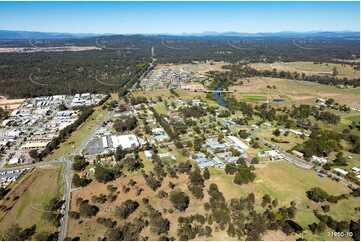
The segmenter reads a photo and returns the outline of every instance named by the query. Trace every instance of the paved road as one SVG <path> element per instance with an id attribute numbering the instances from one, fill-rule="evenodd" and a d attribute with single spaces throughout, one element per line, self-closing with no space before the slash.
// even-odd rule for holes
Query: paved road
<path id="1" fill-rule="evenodd" d="M 267 144 L 272 148 L 280 153 L 284 158 L 286 160 L 300 167 L 307 169 L 312 169 L 313 165 L 313 164 L 310 163 L 292 155 L 283 150 L 274 144 L 256 135 L 257 131 L 258 133 L 259 131 L 254 130 L 247 132 L 254 138 L 258 138 L 261 143 L 266 144 Z M 229 126 L 225 121 L 221 120 L 220 119 L 221 124 L 226 127 L 228 127 L 233 134 L 237 135 L 237 132 L 230 127 Z"/>
<path id="2" fill-rule="evenodd" d="M 0 172 L 6 171 L 10 171 L 22 169 L 33 168 L 40 167 L 52 164 L 56 164 L 63 163 L 63 160 L 61 159 L 58 159 L 54 160 L 47 161 L 31 164 L 30 164 L 19 166 L 8 168 L 0 168 Z"/>
<path id="3" fill-rule="evenodd" d="M 91 139 L 93 138 L 97 131 L 101 128 L 103 123 L 107 121 L 121 105 L 121 101 L 119 101 L 117 107 L 112 110 L 106 114 L 104 118 L 98 124 L 93 130 L 82 142 L 73 152 L 66 156 L 62 158 L 64 165 L 63 174 L 63 178 L 65 185 L 64 199 L 65 203 L 62 212 L 62 216 L 60 229 L 59 234 L 59 241 L 63 241 L 67 234 L 68 224 L 68 214 L 70 205 L 71 195 L 71 181 L 72 169 L 71 171 L 72 163 L 72 159 L 66 160 L 69 156 L 77 155 L 81 155 L 83 150 Z"/>
<path id="4" fill-rule="evenodd" d="M 260 137 L 256 135 L 256 131 L 249 131 L 250 135 L 254 138 L 256 138 L 258 137 L 259 141 L 264 144 L 268 144 L 271 148 L 279 152 L 284 158 L 286 160 L 302 168 L 308 169 L 312 169 L 314 165 L 313 164 L 306 161 L 290 154 L 280 148 L 276 145 Z"/>

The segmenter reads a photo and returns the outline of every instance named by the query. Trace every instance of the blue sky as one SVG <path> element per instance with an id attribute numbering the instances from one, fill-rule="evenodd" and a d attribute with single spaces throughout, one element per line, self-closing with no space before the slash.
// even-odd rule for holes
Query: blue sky
<path id="1" fill-rule="evenodd" d="M 338 31 L 347 30 L 360 31 L 360 2 L 0 2 L 0 30 L 17 30 L 78 33 L 112 33 L 121 34 L 144 33 L 170 33 L 174 34 L 185 33 L 199 33 L 205 31 L 212 31 L 223 32 L 230 31 L 254 33 L 258 32 L 303 31 Z"/>

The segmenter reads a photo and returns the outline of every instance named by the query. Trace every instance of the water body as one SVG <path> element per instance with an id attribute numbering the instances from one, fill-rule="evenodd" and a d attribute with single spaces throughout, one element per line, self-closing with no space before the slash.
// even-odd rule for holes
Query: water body
<path id="1" fill-rule="evenodd" d="M 286 101 L 283 99 L 273 99 L 273 102 L 277 102 L 277 103 Z"/>
<path id="2" fill-rule="evenodd" d="M 224 107 L 227 107 L 227 104 L 226 103 L 221 96 L 221 93 L 217 92 L 215 92 L 214 95 L 216 98 L 219 104 Z M 226 83 L 224 83 L 220 85 L 216 90 L 221 90 L 225 84 Z"/>

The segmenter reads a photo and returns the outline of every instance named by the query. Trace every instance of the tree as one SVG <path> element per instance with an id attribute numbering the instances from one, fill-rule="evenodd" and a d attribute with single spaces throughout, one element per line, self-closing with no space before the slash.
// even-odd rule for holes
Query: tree
<path id="1" fill-rule="evenodd" d="M 37 233 L 34 235 L 33 240 L 40 241 L 57 241 L 58 239 L 58 232 L 52 233 L 47 232 L 43 231 L 44 232 Z"/>
<path id="2" fill-rule="evenodd" d="M 258 164 L 259 162 L 259 158 L 260 157 L 256 156 L 252 158 L 251 163 L 254 164 Z"/>
<path id="3" fill-rule="evenodd" d="M 337 223 L 336 232 L 348 232 L 349 230 L 349 226 L 350 222 L 348 221 L 341 221 Z"/>
<path id="4" fill-rule="evenodd" d="M 105 183 L 109 182 L 115 179 L 115 173 L 107 169 L 102 168 L 98 166 L 96 166 L 95 169 L 95 178 L 98 182 Z"/>
<path id="5" fill-rule="evenodd" d="M 345 158 L 341 155 L 342 156 L 337 156 L 333 161 L 334 165 L 339 166 L 347 166 L 348 164 L 347 159 Z"/>
<path id="6" fill-rule="evenodd" d="M 121 204 L 121 206 L 116 207 L 116 213 L 119 218 L 124 220 L 125 219 L 129 217 L 129 215 L 133 213 L 139 206 L 138 202 L 129 199 L 127 200 Z"/>
<path id="7" fill-rule="evenodd" d="M 210 174 L 208 168 L 205 168 L 204 172 L 203 173 L 203 177 L 206 181 L 207 180 L 210 178 Z"/>
<path id="8" fill-rule="evenodd" d="M 31 236 L 35 234 L 36 229 L 36 225 L 34 225 L 28 228 L 24 229 L 17 224 L 12 224 L 9 228 L 5 230 L 0 232 L 0 240 L 5 241 L 21 241 L 30 240 Z"/>
<path id="9" fill-rule="evenodd" d="M 191 184 L 193 185 L 200 186 L 204 187 L 204 179 L 201 174 L 200 170 L 197 166 L 194 171 L 189 173 L 189 179 Z"/>
<path id="10" fill-rule="evenodd" d="M 81 177 L 77 174 L 74 174 L 73 179 L 72 177 L 72 182 L 75 187 L 84 187 L 88 185 L 91 181 L 91 179 L 83 178 L 79 178 Z"/>
<path id="11" fill-rule="evenodd" d="M 9 191 L 10 190 L 3 187 L 0 187 L 0 201 Z"/>
<path id="12" fill-rule="evenodd" d="M 154 234 L 158 235 L 163 234 L 167 234 L 170 227 L 170 222 L 168 219 L 162 218 L 162 214 L 158 211 L 154 209 L 151 209 L 151 211 L 149 215 L 150 219 L 149 223 L 151 232 Z"/>
<path id="13" fill-rule="evenodd" d="M 330 210 L 330 206 L 328 205 L 322 205 L 321 207 L 324 212 L 329 212 Z"/>
<path id="14" fill-rule="evenodd" d="M 74 162 L 72 167 L 74 170 L 79 172 L 80 171 L 84 170 L 85 168 L 88 164 L 85 158 L 81 156 L 78 155 L 74 157 Z"/>
<path id="15" fill-rule="evenodd" d="M 329 198 L 329 194 L 320 188 L 319 187 L 315 187 L 308 191 L 306 191 L 307 197 L 311 200 L 315 201 L 316 203 L 325 201 Z"/>
<path id="16" fill-rule="evenodd" d="M 337 69 L 338 68 L 334 67 L 333 68 L 332 76 L 336 76 L 338 73 Z"/>
<path id="17" fill-rule="evenodd" d="M 70 218 L 76 220 L 80 218 L 80 214 L 78 212 L 74 211 L 69 211 L 68 214 Z"/>
<path id="18" fill-rule="evenodd" d="M 68 109 L 66 105 L 63 103 L 61 103 L 58 108 L 60 110 L 58 111 L 63 111 Z"/>
<path id="19" fill-rule="evenodd" d="M 38 160 L 39 154 L 38 156 L 38 151 L 35 149 L 31 150 L 29 152 L 30 157 L 36 160 L 37 158 Z"/>
<path id="20" fill-rule="evenodd" d="M 230 165 L 232 164 L 227 163 L 225 169 L 226 174 L 230 174 L 232 175 L 238 171 L 238 169 L 234 166 L 236 165 Z"/>
<path id="21" fill-rule="evenodd" d="M 277 199 L 274 199 L 272 202 L 272 206 L 275 207 L 277 207 L 279 203 Z"/>
<path id="22" fill-rule="evenodd" d="M 353 233 L 352 238 L 356 241 L 360 241 L 360 220 L 357 221 L 359 222 L 354 222 L 352 219 L 350 222 L 350 227 L 349 231 Z"/>
<path id="23" fill-rule="evenodd" d="M 224 140 L 224 135 L 223 134 L 219 134 L 218 137 L 218 142 L 222 142 L 223 138 Z"/>
<path id="24" fill-rule="evenodd" d="M 188 208 L 189 204 L 190 201 L 188 196 L 183 192 L 179 189 L 176 189 L 170 193 L 170 200 L 172 204 L 174 207 L 175 208 L 180 211 L 183 212 Z"/>
<path id="25" fill-rule="evenodd" d="M 246 184 L 253 181 L 255 178 L 256 177 L 254 173 L 251 172 L 251 170 L 247 169 L 243 170 L 241 170 L 237 172 L 233 181 L 234 183 L 239 185 L 244 184 Z"/>
<path id="26" fill-rule="evenodd" d="M 268 194 L 265 194 L 262 199 L 262 203 L 261 206 L 264 207 L 268 204 L 271 204 L 272 199 L 271 198 Z"/>
<path id="27" fill-rule="evenodd" d="M 79 212 L 80 216 L 87 217 L 89 218 L 95 216 L 99 212 L 99 208 L 97 206 L 88 204 L 88 201 L 81 200 L 78 205 L 79 207 Z"/>
<path id="28" fill-rule="evenodd" d="M 277 136 L 276 137 L 280 136 L 281 133 L 279 129 L 277 127 L 277 129 L 273 131 L 273 135 Z"/>
<path id="29" fill-rule="evenodd" d="M 194 139 L 193 146 L 196 151 L 200 151 L 201 150 L 201 146 L 202 144 L 201 140 L 197 139 L 195 141 Z"/>

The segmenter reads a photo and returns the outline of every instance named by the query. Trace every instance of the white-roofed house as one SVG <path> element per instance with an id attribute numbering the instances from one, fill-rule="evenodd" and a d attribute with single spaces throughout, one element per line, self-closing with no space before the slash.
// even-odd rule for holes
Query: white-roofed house
<path id="1" fill-rule="evenodd" d="M 348 174 L 348 172 L 342 169 L 338 168 L 334 168 L 334 171 L 338 173 L 339 173 L 344 176 Z"/>
<path id="2" fill-rule="evenodd" d="M 227 139 L 234 143 L 235 145 L 244 150 L 248 150 L 249 148 L 250 147 L 245 144 L 238 138 L 234 136 L 227 136 Z"/>

